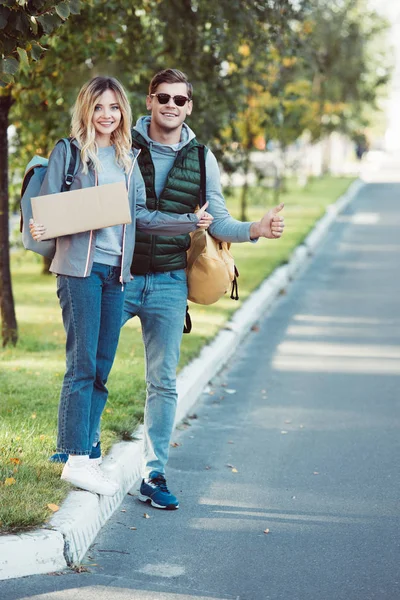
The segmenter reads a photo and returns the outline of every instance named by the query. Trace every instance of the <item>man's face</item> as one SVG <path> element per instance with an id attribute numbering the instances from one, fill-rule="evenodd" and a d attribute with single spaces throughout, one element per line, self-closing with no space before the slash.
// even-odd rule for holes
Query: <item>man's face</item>
<path id="1" fill-rule="evenodd" d="M 170 97 L 166 104 L 161 104 L 156 96 L 147 96 L 146 103 L 147 109 L 151 111 L 152 123 L 164 131 L 169 132 L 180 128 L 185 120 L 186 116 L 191 114 L 193 105 L 192 101 L 188 101 L 182 106 L 177 106 L 172 98 L 175 96 L 181 96 L 188 97 L 186 83 L 161 83 L 155 91 L 155 94 L 168 94 Z"/>

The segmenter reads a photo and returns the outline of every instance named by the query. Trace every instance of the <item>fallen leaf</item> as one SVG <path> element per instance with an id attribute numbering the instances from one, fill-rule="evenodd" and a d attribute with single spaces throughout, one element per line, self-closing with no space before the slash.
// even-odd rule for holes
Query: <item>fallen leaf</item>
<path id="1" fill-rule="evenodd" d="M 238 473 L 238 470 L 236 468 L 232 468 L 232 473 Z"/>
<path id="2" fill-rule="evenodd" d="M 147 519 L 151 518 L 150 517 L 147 513 L 144 513 L 143 517 Z"/>
<path id="3" fill-rule="evenodd" d="M 135 527 L 129 527 L 130 530 L 137 530 L 137 528 Z"/>
<path id="4" fill-rule="evenodd" d="M 229 394 L 234 394 L 236 393 L 236 389 L 228 389 L 228 388 L 224 391 Z"/>
<path id="5" fill-rule="evenodd" d="M 33 413 L 31 416 L 32 419 L 36 419 L 37 416 L 36 413 Z"/>
<path id="6" fill-rule="evenodd" d="M 42 434 L 39 436 L 40 441 L 41 440 L 42 440 L 46 439 L 46 435 Z"/>
<path id="7" fill-rule="evenodd" d="M 231 469 L 235 468 L 234 467 L 234 465 L 228 464 L 226 464 L 227 467 Z"/>
<path id="8" fill-rule="evenodd" d="M 253 325 L 251 328 L 252 331 L 258 332 L 259 330 L 259 326 L 257 325 Z"/>
<path id="9" fill-rule="evenodd" d="M 270 532 L 271 531 L 267 528 L 268 529 L 265 529 L 263 533 L 265 534 L 269 534 Z"/>
<path id="10" fill-rule="evenodd" d="M 188 419 L 198 419 L 197 413 L 196 415 L 195 413 L 191 415 L 188 415 Z"/>
<path id="11" fill-rule="evenodd" d="M 177 447 L 181 446 L 181 444 L 176 442 L 174 442 L 170 443 L 170 446 L 173 447 Z"/>
<path id="12" fill-rule="evenodd" d="M 283 430 L 282 429 L 281 434 L 286 434 L 289 432 L 287 430 Z"/>
<path id="13" fill-rule="evenodd" d="M 10 462 L 17 465 L 21 463 L 21 460 L 18 458 L 10 458 Z"/>
<path id="14" fill-rule="evenodd" d="M 126 509 L 121 509 L 120 513 L 121 512 L 126 513 Z"/>
<path id="15" fill-rule="evenodd" d="M 7 478 L 6 478 L 4 482 L 5 486 L 10 486 L 15 484 L 16 482 L 15 478 L 11 477 Z"/>
<path id="16" fill-rule="evenodd" d="M 106 408 L 105 411 L 107 413 L 112 413 L 112 409 L 108 408 Z"/>
<path id="17" fill-rule="evenodd" d="M 46 505 L 48 506 L 47 507 L 53 512 L 57 512 L 59 510 L 59 506 L 55 504 L 51 503 Z"/>

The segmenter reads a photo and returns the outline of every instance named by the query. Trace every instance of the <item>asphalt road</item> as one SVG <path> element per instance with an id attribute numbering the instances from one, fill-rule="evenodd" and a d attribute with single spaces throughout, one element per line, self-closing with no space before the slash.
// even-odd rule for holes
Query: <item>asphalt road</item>
<path id="1" fill-rule="evenodd" d="M 187 425 L 175 434 L 167 476 L 171 488 L 180 498 L 181 508 L 174 512 L 156 511 L 130 494 L 99 535 L 83 563 L 89 572 L 39 576 L 0 582 L 1 600 L 32 598 L 43 600 L 209 600 L 213 599 L 268 600 L 400 600 L 399 498 L 400 358 L 400 183 L 369 183 L 335 223 L 312 261 L 249 336 L 234 358 L 203 395 Z"/>

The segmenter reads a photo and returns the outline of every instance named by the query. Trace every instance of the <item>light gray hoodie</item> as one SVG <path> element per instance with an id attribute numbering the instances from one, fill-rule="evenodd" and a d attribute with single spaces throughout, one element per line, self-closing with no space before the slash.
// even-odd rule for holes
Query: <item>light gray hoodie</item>
<path id="1" fill-rule="evenodd" d="M 213 153 L 208 149 L 206 156 L 206 198 L 209 203 L 207 211 L 214 216 L 214 220 L 209 228 L 209 232 L 216 238 L 222 241 L 233 242 L 240 242 L 251 241 L 250 232 L 251 222 L 242 222 L 235 219 L 228 212 L 222 192 L 220 178 L 220 173 L 217 161 Z M 143 116 L 138 119 L 134 129 L 140 133 L 148 144 L 155 169 L 155 192 L 158 197 L 164 188 L 168 174 L 172 167 L 178 152 L 195 137 L 194 132 L 184 123 L 182 129 L 181 140 L 178 144 L 172 145 L 162 144 L 151 139 L 148 133 L 151 117 Z"/>

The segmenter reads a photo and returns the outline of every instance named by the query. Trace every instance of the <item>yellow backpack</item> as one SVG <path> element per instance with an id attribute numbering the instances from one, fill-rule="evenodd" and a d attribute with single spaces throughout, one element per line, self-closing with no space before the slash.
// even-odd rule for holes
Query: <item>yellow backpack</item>
<path id="1" fill-rule="evenodd" d="M 191 244 L 187 254 L 187 267 L 188 299 L 197 304 L 208 305 L 217 302 L 231 288 L 231 299 L 239 300 L 237 278 L 239 274 L 230 251 L 230 243 L 219 241 L 205 230 L 199 229 L 190 234 L 191 238 Z M 206 203 L 206 187 L 204 146 L 200 146 L 199 151 L 201 186 L 201 198 L 200 207 Z"/>

